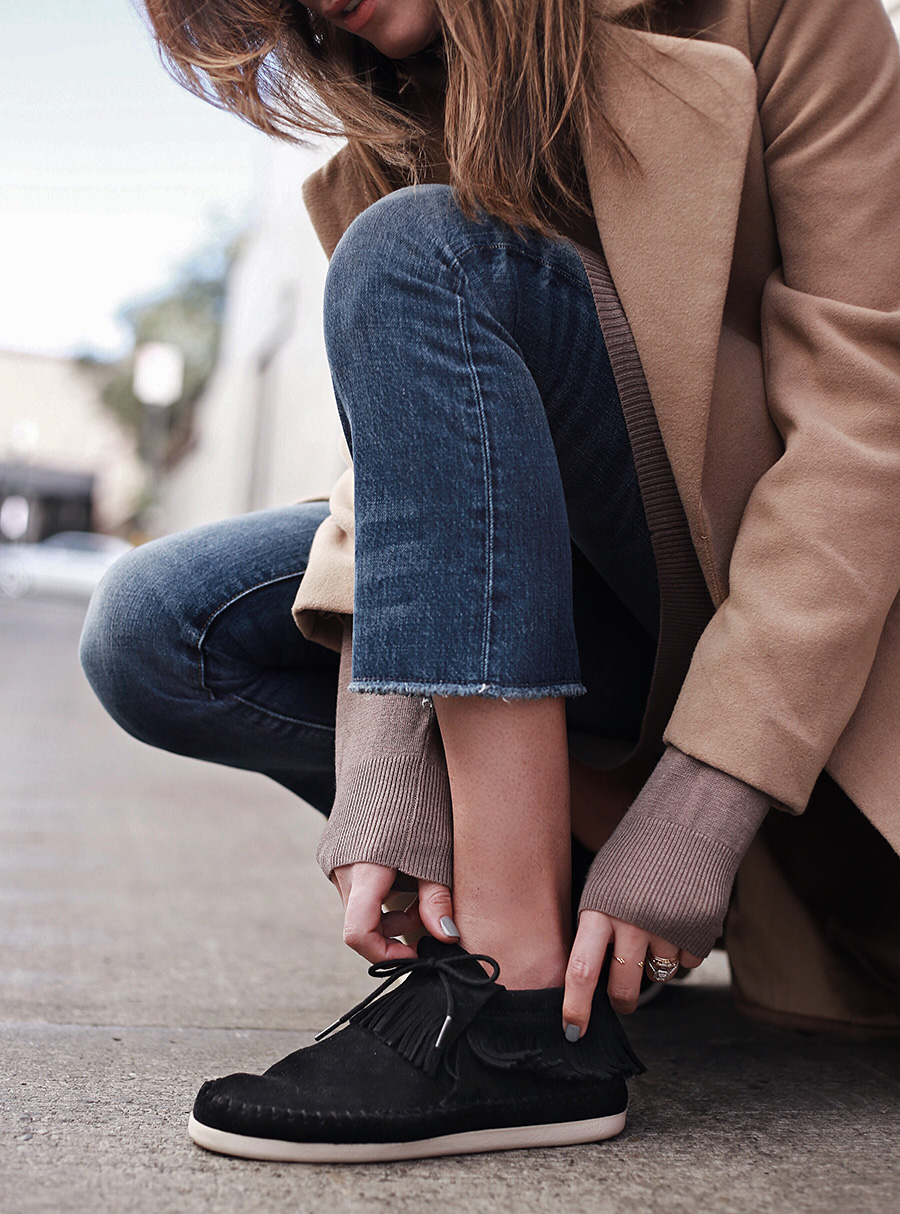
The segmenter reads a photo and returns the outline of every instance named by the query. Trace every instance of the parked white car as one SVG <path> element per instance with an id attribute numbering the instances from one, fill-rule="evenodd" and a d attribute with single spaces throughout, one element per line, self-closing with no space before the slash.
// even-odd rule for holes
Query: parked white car
<path id="1" fill-rule="evenodd" d="M 39 543 L 7 544 L 0 546 L 0 593 L 15 598 L 28 594 L 89 597 L 109 566 L 132 547 L 127 541 L 111 536 L 85 532 L 61 532 Z"/>

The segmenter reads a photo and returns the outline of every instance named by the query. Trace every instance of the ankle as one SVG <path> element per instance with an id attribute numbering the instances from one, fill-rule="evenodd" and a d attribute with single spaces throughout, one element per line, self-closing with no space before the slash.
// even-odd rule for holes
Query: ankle
<path id="1" fill-rule="evenodd" d="M 500 980 L 508 990 L 530 990 L 554 988 L 564 986 L 567 961 L 567 956 L 564 954 L 555 958 L 540 957 L 532 959 L 518 957 L 504 961 L 497 959 L 501 967 Z"/>
<path id="2" fill-rule="evenodd" d="M 520 934 L 511 937 L 502 932 L 483 927 L 467 929 L 466 925 L 460 924 L 461 942 L 469 952 L 485 954 L 494 958 L 500 966 L 500 982 L 509 990 L 540 989 L 563 986 L 569 951 L 562 930 L 540 932 L 532 946 Z"/>

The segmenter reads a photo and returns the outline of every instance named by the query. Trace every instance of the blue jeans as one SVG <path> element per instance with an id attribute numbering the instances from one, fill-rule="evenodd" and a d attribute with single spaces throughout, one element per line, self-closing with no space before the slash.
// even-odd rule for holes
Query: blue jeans
<path id="1" fill-rule="evenodd" d="M 355 468 L 356 558 L 353 685 L 360 690 L 531 697 L 568 694 L 567 712 L 572 729 L 626 741 L 637 737 L 652 672 L 658 627 L 657 575 L 627 432 L 587 277 L 571 243 L 527 233 L 520 236 L 493 219 L 466 220 L 446 187 L 432 186 L 392 193 L 353 222 L 334 254 L 326 288 L 326 337 L 335 390 Z M 336 656 L 303 640 L 289 612 L 324 505 L 306 504 L 253 514 L 155 541 L 124 557 L 110 570 L 91 605 L 82 642 L 83 667 L 99 697 L 120 725 L 146 742 L 199 758 L 263 772 L 325 811 L 332 797 Z"/>
<path id="2" fill-rule="evenodd" d="M 571 542 L 575 542 L 607 585 L 650 633 L 658 628 L 655 566 L 621 408 L 586 275 L 571 243 L 534 236 L 518 237 L 498 221 L 468 222 L 457 209 L 449 187 L 431 186 L 391 193 L 353 222 L 334 253 L 326 285 L 326 340 L 338 406 L 354 462 L 356 493 L 356 561 L 353 690 L 523 697 L 576 695 L 582 692 L 572 596 Z"/>

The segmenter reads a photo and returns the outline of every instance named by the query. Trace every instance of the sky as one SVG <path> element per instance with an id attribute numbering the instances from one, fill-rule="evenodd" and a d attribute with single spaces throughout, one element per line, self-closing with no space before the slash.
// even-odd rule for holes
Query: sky
<path id="1" fill-rule="evenodd" d="M 242 122 L 189 95 L 169 78 L 157 60 L 154 46 L 131 0 L 26 0 L 17 4 L 3 0 L 0 17 L 0 348 L 52 353 L 122 353 L 128 334 L 114 317 L 119 306 L 164 286 L 183 259 L 218 233 L 235 228 L 251 215 L 254 185 L 268 162 L 269 140 Z"/>

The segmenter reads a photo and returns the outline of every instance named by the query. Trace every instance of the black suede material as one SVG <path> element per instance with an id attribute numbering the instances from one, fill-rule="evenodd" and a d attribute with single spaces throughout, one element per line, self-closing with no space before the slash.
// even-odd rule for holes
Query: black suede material
<path id="1" fill-rule="evenodd" d="M 499 966 L 489 975 L 475 958 L 458 945 L 442 944 L 427 935 L 419 941 L 417 970 L 409 974 L 402 987 L 394 990 L 389 999 L 380 998 L 352 1014 L 352 1022 L 368 1029 L 380 1040 L 432 1075 L 436 1074 L 444 1056 L 481 1010 L 502 988 L 497 985 Z M 373 965 L 369 971 L 373 976 L 383 967 Z"/>
<path id="2" fill-rule="evenodd" d="M 603 989 L 599 990 L 588 1032 L 577 1044 L 565 1041 L 561 1022 L 562 988 L 543 991 L 508 991 L 497 984 L 489 1000 L 471 1008 L 471 1018 L 443 1052 L 435 1074 L 409 1060 L 362 1024 L 354 1021 L 333 1036 L 289 1055 L 260 1076 L 240 1074 L 205 1083 L 194 1106 L 194 1117 L 204 1125 L 240 1135 L 303 1142 L 358 1143 L 408 1142 L 471 1130 L 576 1121 L 609 1116 L 624 1111 L 627 1101 L 625 1077 L 643 1069 L 628 1045 Z M 442 991 L 437 971 L 424 969 L 381 998 L 374 1007 L 405 997 L 407 1013 L 410 982 L 421 988 L 424 1002 L 431 1004 Z M 434 945 L 443 955 L 459 955 L 459 946 Z M 456 999 L 456 1011 L 463 1020 L 462 998 Z"/>

